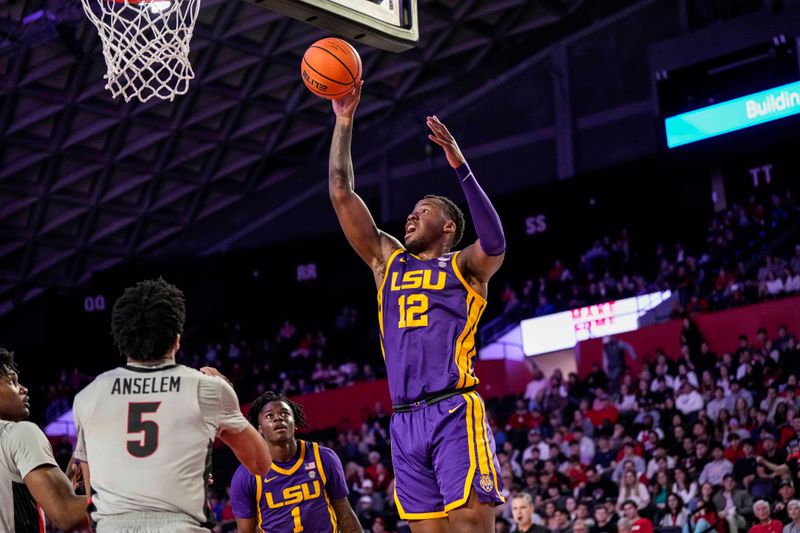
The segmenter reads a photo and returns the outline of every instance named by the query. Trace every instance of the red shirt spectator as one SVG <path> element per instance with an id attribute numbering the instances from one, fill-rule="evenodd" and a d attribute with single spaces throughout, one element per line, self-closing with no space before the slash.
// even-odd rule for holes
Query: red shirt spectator
<path id="1" fill-rule="evenodd" d="M 221 515 L 221 521 L 235 521 L 235 516 L 230 502 L 226 502 L 223 508 Z"/>
<path id="2" fill-rule="evenodd" d="M 721 268 L 719 273 L 715 281 L 715 288 L 719 291 L 723 291 L 735 280 L 735 276 L 730 272 L 726 272 L 724 268 Z"/>
<path id="3" fill-rule="evenodd" d="M 764 500 L 758 500 L 753 505 L 753 511 L 757 522 L 749 529 L 749 533 L 782 533 L 783 527 L 782 523 L 778 520 L 774 519 L 770 516 L 771 512 L 770 504 Z"/>
<path id="4" fill-rule="evenodd" d="M 794 440 L 797 436 L 796 431 L 790 426 L 784 425 L 779 430 L 779 439 L 778 446 L 781 448 L 785 448 L 791 440 Z"/>
<path id="5" fill-rule="evenodd" d="M 734 463 L 745 456 L 744 452 L 741 446 L 741 441 L 737 440 L 732 443 L 724 452 L 724 457 L 733 464 Z"/>
<path id="6" fill-rule="evenodd" d="M 560 281 L 563 273 L 564 269 L 560 260 L 556 260 L 552 268 L 548 272 L 548 279 L 553 282 Z"/>
<path id="7" fill-rule="evenodd" d="M 372 481 L 374 489 L 377 491 L 382 491 L 387 488 L 392 479 L 391 475 L 384 465 L 380 462 L 381 456 L 377 451 L 371 451 L 369 454 L 369 466 L 365 468 L 364 472 L 365 476 L 368 480 Z"/>
<path id="8" fill-rule="evenodd" d="M 365 476 L 373 482 L 376 491 L 385 491 L 393 478 L 389 472 L 382 463 L 376 463 L 378 464 L 371 465 L 365 469 Z"/>
<path id="9" fill-rule="evenodd" d="M 634 441 L 629 441 L 625 444 L 629 444 L 633 447 L 634 455 L 644 457 L 644 450 L 640 442 Z M 624 446 L 619 448 L 615 461 L 618 463 L 625 458 L 625 450 Z"/>
<path id="10" fill-rule="evenodd" d="M 652 522 L 646 518 L 641 518 L 634 523 L 631 529 L 631 533 L 653 533 L 654 531 Z"/>
<path id="11" fill-rule="evenodd" d="M 588 478 L 585 466 L 578 461 L 572 460 L 565 471 L 566 476 L 569 478 L 571 487 L 574 488 L 582 486 L 588 482 Z"/>
<path id="12" fill-rule="evenodd" d="M 510 416 L 507 422 L 506 430 L 514 430 L 529 429 L 539 425 L 541 423 L 541 419 L 538 420 L 531 415 L 526 406 L 524 400 L 519 399 L 515 405 L 515 411 Z"/>
<path id="13" fill-rule="evenodd" d="M 598 409 L 593 409 L 588 412 L 587 416 L 595 427 L 601 426 L 606 422 L 614 425 L 618 419 L 618 412 L 615 406 L 609 402 L 607 397 L 603 399 L 603 406 Z"/>
<path id="14" fill-rule="evenodd" d="M 760 523 L 755 525 L 750 528 L 748 533 L 782 533 L 783 526 L 781 522 L 775 519 L 770 518 L 766 523 Z"/>

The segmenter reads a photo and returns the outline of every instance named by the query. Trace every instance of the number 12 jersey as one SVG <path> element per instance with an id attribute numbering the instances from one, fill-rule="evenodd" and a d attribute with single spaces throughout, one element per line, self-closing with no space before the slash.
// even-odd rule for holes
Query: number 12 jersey
<path id="1" fill-rule="evenodd" d="M 391 399 L 393 404 L 408 404 L 443 391 L 468 388 L 479 384 L 474 372 L 473 363 L 476 354 L 475 337 L 479 320 L 486 306 L 486 300 L 469 285 L 457 266 L 458 252 L 427 260 L 417 257 L 402 248 L 392 254 L 386 265 L 384 280 L 378 291 L 379 316 L 381 345 L 386 365 Z"/>

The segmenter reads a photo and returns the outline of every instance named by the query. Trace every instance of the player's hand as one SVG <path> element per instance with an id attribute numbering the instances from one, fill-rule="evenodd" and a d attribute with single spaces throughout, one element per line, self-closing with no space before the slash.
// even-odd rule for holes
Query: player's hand
<path id="1" fill-rule="evenodd" d="M 82 470 L 77 463 L 76 457 L 73 454 L 66 468 L 65 472 L 74 490 L 77 490 L 81 486 L 83 482 L 82 475 Z"/>
<path id="2" fill-rule="evenodd" d="M 332 101 L 333 110 L 337 118 L 341 118 L 352 119 L 355 113 L 357 107 L 360 101 L 362 89 L 364 82 L 361 79 L 351 92 L 340 98 Z"/>
<path id="3" fill-rule="evenodd" d="M 466 162 L 464 157 L 459 148 L 453 136 L 442 122 L 435 115 L 426 117 L 426 122 L 432 134 L 427 135 L 429 139 L 443 148 L 448 162 L 453 169 L 457 168 Z"/>
<path id="4" fill-rule="evenodd" d="M 203 367 L 199 370 L 206 375 L 220 378 L 227 382 L 228 384 L 232 386 L 232 383 L 220 372 L 216 368 L 210 367 Z"/>

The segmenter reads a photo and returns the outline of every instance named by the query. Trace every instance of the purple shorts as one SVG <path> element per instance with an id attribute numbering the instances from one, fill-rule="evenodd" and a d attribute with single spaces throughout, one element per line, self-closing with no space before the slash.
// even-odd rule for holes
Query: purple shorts
<path id="1" fill-rule="evenodd" d="M 495 456 L 495 442 L 488 424 L 484 403 L 475 391 L 454 396 L 430 406 L 423 404 L 409 412 L 392 414 L 390 429 L 393 464 L 396 478 L 395 501 L 401 518 L 415 520 L 446 517 L 448 512 L 465 504 L 472 488 L 483 503 L 503 503 L 501 480 L 498 475 L 499 464 Z"/>

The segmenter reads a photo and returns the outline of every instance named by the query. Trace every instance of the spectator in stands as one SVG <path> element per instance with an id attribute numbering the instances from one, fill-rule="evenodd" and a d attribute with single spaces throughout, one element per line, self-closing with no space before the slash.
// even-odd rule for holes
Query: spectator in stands
<path id="1" fill-rule="evenodd" d="M 365 476 L 373 482 L 375 491 L 385 491 L 392 479 L 391 475 L 381 461 L 381 456 L 379 452 L 373 450 L 369 453 L 368 457 L 370 465 L 365 470 Z M 379 512 L 383 509 L 376 506 L 375 509 Z"/>
<path id="2" fill-rule="evenodd" d="M 783 324 L 778 327 L 778 336 L 773 343 L 776 349 L 781 352 L 785 351 L 790 338 L 794 338 L 794 336 L 788 334 L 788 330 L 787 325 Z"/>
<path id="3" fill-rule="evenodd" d="M 683 533 L 708 533 L 714 531 L 714 526 L 717 520 L 716 514 L 711 504 L 702 504 L 699 508 L 689 515 L 686 523 L 682 529 Z"/>
<path id="4" fill-rule="evenodd" d="M 670 493 L 667 498 L 666 512 L 664 512 L 659 524 L 663 528 L 682 528 L 688 522 L 689 513 L 684 504 L 683 500 L 678 494 Z"/>
<path id="5" fill-rule="evenodd" d="M 373 500 L 370 496 L 364 495 L 358 501 L 358 506 L 356 514 L 360 524 L 366 530 L 370 529 L 377 515 L 376 511 L 372 508 Z"/>
<path id="6" fill-rule="evenodd" d="M 761 455 L 765 461 L 778 465 L 786 463 L 788 453 L 783 449 L 777 447 L 774 433 L 770 432 L 766 432 L 759 434 L 761 441 L 763 451 Z"/>
<path id="7" fill-rule="evenodd" d="M 747 390 L 741 388 L 741 384 L 736 380 L 731 380 L 729 383 L 729 392 L 727 396 L 726 409 L 728 412 L 733 414 L 737 412 L 736 402 L 741 398 L 744 400 L 746 410 L 753 406 L 753 398 L 751 393 Z"/>
<path id="8" fill-rule="evenodd" d="M 607 477 L 600 474 L 601 467 L 589 467 L 586 472 L 587 478 L 587 482 L 580 489 L 578 495 L 580 501 L 590 501 L 599 502 L 609 498 L 616 498 L 617 494 L 617 488 Z"/>
<path id="9" fill-rule="evenodd" d="M 566 436 L 570 443 L 577 443 L 577 450 L 581 464 L 588 465 L 592 460 L 595 454 L 595 446 L 594 441 L 585 434 L 583 425 L 573 428 L 571 435 Z"/>
<path id="10" fill-rule="evenodd" d="M 749 529 L 749 533 L 781 533 L 783 528 L 782 524 L 777 520 L 771 517 L 770 504 L 764 500 L 758 500 L 752 505 L 757 522 Z"/>
<path id="11" fill-rule="evenodd" d="M 514 413 L 509 418 L 505 427 L 506 431 L 518 431 L 527 429 L 537 425 L 524 400 L 520 398 L 516 400 Z"/>
<path id="12" fill-rule="evenodd" d="M 608 377 L 601 367 L 598 363 L 592 363 L 591 370 L 585 381 L 586 389 L 590 391 L 600 389 L 607 390 L 608 386 Z"/>
<path id="13" fill-rule="evenodd" d="M 618 399 L 616 403 L 616 407 L 620 415 L 624 419 L 630 419 L 631 415 L 637 411 L 639 407 L 637 401 L 637 396 L 635 392 L 630 389 L 629 385 L 624 383 L 620 385 L 620 391 L 618 395 Z"/>
<path id="14" fill-rule="evenodd" d="M 667 500 L 670 493 L 671 485 L 671 481 L 666 466 L 666 458 L 662 460 L 665 467 L 657 472 L 649 487 L 649 492 L 651 496 L 651 506 L 655 505 L 656 517 L 662 516 L 667 507 Z"/>
<path id="15" fill-rule="evenodd" d="M 538 298 L 538 305 L 534 311 L 534 316 L 536 317 L 545 316 L 554 313 L 555 309 L 553 305 L 549 302 L 547 298 L 544 294 L 540 294 Z"/>
<path id="16" fill-rule="evenodd" d="M 597 445 L 594 457 L 591 463 L 591 466 L 597 468 L 600 475 L 613 468 L 617 453 L 617 451 L 612 448 L 610 439 L 607 434 L 603 433 L 597 437 Z"/>
<path id="17" fill-rule="evenodd" d="M 552 533 L 572 533 L 572 524 L 569 513 L 565 508 L 558 507 L 555 512 L 555 526 L 551 530 Z"/>
<path id="18" fill-rule="evenodd" d="M 759 293 L 759 297 L 763 298 L 765 297 L 774 298 L 781 294 L 785 290 L 783 278 L 771 271 L 769 271 L 764 282 L 763 289 Z"/>
<path id="19" fill-rule="evenodd" d="M 597 499 L 594 514 L 594 524 L 590 530 L 590 533 L 616 533 L 617 530 L 615 514 L 610 513 L 603 503 L 605 499 Z"/>
<path id="20" fill-rule="evenodd" d="M 783 528 L 783 533 L 800 533 L 800 500 L 795 500 L 788 501 L 787 508 L 788 516 L 789 520 Z"/>
<path id="21" fill-rule="evenodd" d="M 615 406 L 611 401 L 609 395 L 600 390 L 599 396 L 596 401 L 596 407 L 589 411 L 587 415 L 591 422 L 597 429 L 608 425 L 616 424 L 618 417 L 618 412 Z"/>
<path id="22" fill-rule="evenodd" d="M 589 533 L 589 528 L 586 521 L 582 519 L 578 519 L 573 522 L 571 530 L 572 530 L 572 533 Z"/>
<path id="23" fill-rule="evenodd" d="M 650 502 L 651 498 L 650 494 L 646 486 L 640 481 L 636 471 L 632 469 L 629 469 L 624 472 L 619 488 L 619 494 L 617 502 L 617 507 L 618 511 L 625 511 L 624 507 L 626 503 L 633 502 L 640 509 L 645 509 Z"/>
<path id="24" fill-rule="evenodd" d="M 639 516 L 639 508 L 635 502 L 630 500 L 623 503 L 622 508 L 625 519 L 631 523 L 631 533 L 653 533 L 653 523 L 647 518 Z"/>
<path id="25" fill-rule="evenodd" d="M 717 493 L 713 496 L 713 503 L 720 519 L 725 520 L 730 531 L 734 533 L 745 528 L 748 520 L 752 515 L 753 511 L 753 501 L 749 494 L 745 491 L 737 487 L 736 481 L 732 474 L 728 474 L 723 477 L 722 490 Z"/>
<path id="26" fill-rule="evenodd" d="M 779 492 L 779 499 L 774 505 L 774 517 L 782 523 L 788 523 L 790 520 L 788 513 L 788 503 L 794 500 L 795 492 L 794 483 L 788 479 L 782 479 L 779 483 L 778 494 Z"/>
<path id="27" fill-rule="evenodd" d="M 603 367 L 608 377 L 610 392 L 615 395 L 618 391 L 619 379 L 628 366 L 626 359 L 626 352 L 631 360 L 636 360 L 637 356 L 633 347 L 628 343 L 619 339 L 607 336 L 603 337 Z"/>
<path id="28" fill-rule="evenodd" d="M 642 457 L 636 454 L 636 449 L 634 443 L 629 441 L 623 447 L 622 456 L 616 465 L 612 474 L 612 480 L 616 482 L 620 481 L 626 468 L 628 468 L 629 463 L 637 475 L 643 474 L 645 472 L 646 466 Z"/>
<path id="29" fill-rule="evenodd" d="M 679 467 L 675 469 L 674 476 L 675 480 L 672 488 L 672 492 L 678 495 L 681 499 L 684 505 L 688 506 L 693 502 L 697 494 L 698 487 L 697 483 L 690 478 L 685 468 Z"/>
<path id="30" fill-rule="evenodd" d="M 523 397 L 528 403 L 529 409 L 541 409 L 541 402 L 549 385 L 549 381 L 539 367 L 532 363 L 531 367 L 532 379 L 526 387 L 525 393 Z"/>
<path id="31" fill-rule="evenodd" d="M 705 465 L 699 477 L 699 483 L 709 482 L 713 485 L 720 485 L 724 477 L 732 473 L 733 469 L 733 465 L 724 457 L 724 448 L 719 442 L 715 442 L 712 446 L 712 460 Z"/>
<path id="32" fill-rule="evenodd" d="M 726 438 L 728 446 L 725 450 L 724 457 L 734 465 L 740 459 L 744 458 L 745 454 L 740 433 L 731 433 L 729 432 Z"/>
<path id="33" fill-rule="evenodd" d="M 362 495 L 358 502 L 365 502 L 364 498 L 370 498 L 370 504 L 369 509 L 377 514 L 383 513 L 385 502 L 382 493 L 375 491 L 373 480 L 367 478 L 362 481 L 360 488 L 356 488 L 358 493 L 359 491 Z"/>
<path id="34" fill-rule="evenodd" d="M 675 401 L 676 408 L 689 418 L 699 412 L 704 407 L 704 401 L 702 397 L 687 380 L 682 383 L 680 391 L 681 391 Z"/>
<path id="35" fill-rule="evenodd" d="M 713 397 L 706 405 L 706 412 L 710 419 L 716 422 L 718 419 L 720 411 L 726 408 L 725 390 L 721 386 L 717 386 L 714 390 Z"/>

